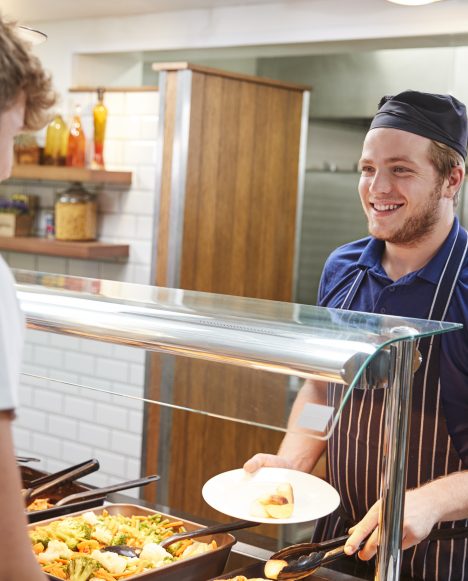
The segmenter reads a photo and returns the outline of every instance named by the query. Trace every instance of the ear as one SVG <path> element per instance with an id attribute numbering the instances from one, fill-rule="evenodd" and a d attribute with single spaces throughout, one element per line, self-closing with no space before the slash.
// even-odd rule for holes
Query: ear
<path id="1" fill-rule="evenodd" d="M 447 198 L 453 199 L 455 195 L 460 189 L 462 185 L 465 175 L 465 168 L 461 164 L 456 166 L 452 167 L 450 175 L 447 180 L 444 181 L 442 195 Z"/>

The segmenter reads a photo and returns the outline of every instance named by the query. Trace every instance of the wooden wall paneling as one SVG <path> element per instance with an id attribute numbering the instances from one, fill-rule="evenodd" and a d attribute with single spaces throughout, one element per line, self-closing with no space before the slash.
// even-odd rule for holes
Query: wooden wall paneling
<path id="1" fill-rule="evenodd" d="M 256 105 L 255 96 L 256 86 L 250 83 L 240 83 L 238 96 L 239 106 L 237 165 L 234 180 L 235 187 L 233 195 L 232 219 L 234 232 L 231 240 L 232 264 L 229 280 L 229 288 L 238 290 L 233 293 L 243 296 L 252 296 L 250 283 L 251 275 L 248 268 L 249 260 L 252 249 L 249 244 L 249 233 L 251 222 L 251 210 L 246 212 L 246 208 L 252 208 L 255 204 L 255 198 L 252 199 L 252 183 L 254 167 L 257 162 L 255 154 L 255 127 Z"/>
<path id="2" fill-rule="evenodd" d="M 268 259 L 268 247 L 266 247 L 266 234 L 270 226 L 269 221 L 276 205 L 275 190 L 269 188 L 274 184 L 269 174 L 276 160 L 269 157 L 273 151 L 271 147 L 271 140 L 276 129 L 277 118 L 271 117 L 272 110 L 271 101 L 273 96 L 269 87 L 257 86 L 255 95 L 256 103 L 256 113 L 254 137 L 254 154 L 256 161 L 250 198 L 250 214 L 251 224 L 249 230 L 249 246 L 250 250 L 248 262 L 251 291 L 255 297 L 264 298 L 273 298 L 276 294 L 276 289 L 271 289 L 269 282 L 271 275 L 269 271 L 271 263 Z M 276 260 L 282 260 L 283 250 L 276 256 Z"/>
<path id="3" fill-rule="evenodd" d="M 184 218 L 179 272 L 180 288 L 225 294 L 291 301 L 292 293 L 299 147 L 301 123 L 302 90 L 237 75 L 218 74 L 194 67 L 191 71 L 190 124 L 186 172 Z M 208 508 L 200 496 L 203 483 L 214 474 L 238 467 L 256 451 L 275 452 L 282 438 L 280 432 L 219 419 L 206 415 L 211 413 L 285 427 L 288 413 L 288 380 L 282 376 L 238 367 L 175 357 L 172 390 L 173 403 L 202 410 L 201 414 L 176 411 L 171 412 L 170 462 L 168 466 L 168 504 L 175 509 L 206 518 L 222 520 L 223 516 Z M 171 75 L 178 75 L 177 69 L 169 69 L 166 99 L 174 101 L 166 104 L 156 284 L 163 285 L 167 282 L 168 241 L 171 227 L 169 220 L 171 171 L 177 84 L 169 82 Z M 156 359 L 152 359 L 150 392 L 158 395 L 159 370 Z M 147 425 L 146 442 L 159 438 L 157 427 Z M 275 527 L 267 526 L 262 534 L 272 534 Z"/>
<path id="4" fill-rule="evenodd" d="M 186 186 L 185 207 L 185 216 L 190 216 L 190 220 L 184 219 L 183 240 L 182 246 L 181 261 L 186 266 L 180 274 L 180 282 L 181 288 L 194 289 L 194 280 L 197 270 L 197 249 L 200 242 L 199 237 L 201 217 L 198 212 L 199 206 L 198 193 L 201 187 L 202 158 L 204 154 L 202 141 L 204 120 L 203 109 L 204 102 L 203 98 L 206 75 L 193 74 L 192 79 L 191 111 Z"/>
<path id="5" fill-rule="evenodd" d="M 201 495 L 203 484 L 214 475 L 224 471 L 241 467 L 243 462 L 258 451 L 275 453 L 282 439 L 283 433 L 189 412 L 175 411 L 172 416 L 171 461 L 169 468 L 170 495 L 169 500 L 170 506 L 178 510 L 217 521 L 228 520 L 205 503 Z M 273 425 L 284 424 L 287 411 L 284 403 L 287 397 L 285 380 L 282 376 L 226 365 L 183 359 L 177 361 L 174 388 L 175 398 L 183 399 L 196 409 L 216 411 L 235 417 L 255 417 L 257 421 L 272 422 Z M 269 525 L 261 534 L 270 535 L 275 533 Z M 186 477 L 181 480 L 181 473 Z"/>
<path id="6" fill-rule="evenodd" d="M 288 92 L 237 80 L 208 76 L 192 88 L 192 120 L 197 110 L 205 122 L 191 126 L 186 193 L 186 209 L 181 269 L 181 288 L 266 298 L 291 299 L 295 209 L 295 195 L 284 202 L 284 149 L 290 145 L 284 137 L 289 109 Z M 203 483 L 214 474 L 241 466 L 246 459 L 259 450 L 275 452 L 282 437 L 278 432 L 183 412 L 174 412 L 172 419 L 170 482 L 170 504 L 178 509 L 218 520 L 224 518 L 205 505 L 200 493 Z M 177 361 L 173 388 L 174 402 L 210 412 L 285 427 L 287 415 L 287 381 L 284 377 L 207 362 L 181 359 Z M 182 465 L 190 483 L 189 487 L 178 485 Z M 275 231 L 279 223 L 286 234 Z M 272 534 L 272 527 L 267 527 L 263 534 Z M 193 73 L 193 83 L 199 74 Z M 290 187 L 297 187 L 297 179 Z M 279 120 L 281 129 L 277 136 Z"/>
<path id="7" fill-rule="evenodd" d="M 214 257 L 218 250 L 214 244 L 219 227 L 216 214 L 218 198 L 218 177 L 221 170 L 219 166 L 219 150 L 221 142 L 224 138 L 224 129 L 221 122 L 224 117 L 221 104 L 222 90 L 222 78 L 207 77 L 203 86 L 202 116 L 203 122 L 201 128 L 202 132 L 200 146 L 202 153 L 200 160 L 200 179 L 197 191 L 186 190 L 186 197 L 194 196 L 197 201 L 197 211 L 196 260 L 195 264 L 189 267 L 194 268 L 195 286 L 189 288 L 196 290 L 217 292 L 212 286 L 216 274 L 213 269 Z M 182 261 L 180 266 L 181 286 L 185 286 L 184 272 L 185 264 L 182 253 Z M 185 212 L 185 223 L 187 228 L 194 226 L 192 218 Z M 188 165 L 191 165 L 191 158 L 189 153 Z"/>
<path id="8" fill-rule="evenodd" d="M 238 163 L 239 141 L 239 124 L 241 113 L 240 108 L 239 89 L 240 83 L 226 79 L 222 79 L 221 103 L 222 117 L 220 121 L 221 137 L 218 147 L 218 171 L 213 184 L 216 199 L 215 212 L 215 220 L 216 228 L 212 243 L 216 249 L 213 258 L 210 286 L 220 293 L 234 295 L 242 293 L 239 283 L 243 277 L 241 262 L 234 263 L 232 252 L 232 242 L 237 236 L 237 219 L 242 220 L 242 215 L 235 214 L 236 188 L 236 176 L 239 171 Z M 211 98 L 208 93 L 207 98 Z"/>

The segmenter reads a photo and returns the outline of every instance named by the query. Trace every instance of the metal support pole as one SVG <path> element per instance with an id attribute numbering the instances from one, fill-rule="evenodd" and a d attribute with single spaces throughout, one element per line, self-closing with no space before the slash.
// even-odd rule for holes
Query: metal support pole
<path id="1" fill-rule="evenodd" d="M 386 408 L 381 487 L 382 506 L 380 515 L 379 542 L 376 565 L 375 581 L 398 581 L 400 577 L 401 563 L 401 555 L 402 527 L 404 512 L 404 498 L 406 486 L 408 437 L 410 424 L 410 415 L 412 395 L 413 371 L 413 361 L 415 346 L 414 340 L 406 340 L 397 343 L 391 347 L 391 359 L 390 384 Z"/>

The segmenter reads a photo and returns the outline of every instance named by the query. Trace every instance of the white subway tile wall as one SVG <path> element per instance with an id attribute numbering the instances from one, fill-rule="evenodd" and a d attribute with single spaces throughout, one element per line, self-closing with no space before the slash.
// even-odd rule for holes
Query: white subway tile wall
<path id="1" fill-rule="evenodd" d="M 99 487 L 140 476 L 143 414 L 143 403 L 138 400 L 144 394 L 145 352 L 140 349 L 28 330 L 23 360 L 23 373 L 37 376 L 22 375 L 19 395 L 20 403 L 14 428 L 14 434 L 17 453 L 41 458 L 40 469 L 53 471 L 92 457 L 98 458 L 102 467 L 97 473 L 88 476 L 82 480 Z M 104 99 L 109 112 L 105 149 L 106 168 L 112 170 L 128 170 L 134 172 L 131 188 L 83 185 L 98 194 L 99 220 L 99 239 L 106 242 L 130 244 L 130 258 L 124 262 L 89 261 L 13 253 L 3 253 L 10 266 L 24 269 L 146 284 L 150 282 L 156 179 L 155 161 L 159 104 L 159 94 L 155 92 L 108 92 Z M 67 183 L 15 181 L 0 185 L 0 194 L 30 193 L 39 195 L 41 208 L 36 229 L 38 234 L 45 233 L 44 213 L 52 210 L 56 193 L 68 187 Z M 91 93 L 73 93 L 69 95 L 68 121 L 77 103 L 81 105 L 83 123 L 89 146 L 88 161 L 92 156 L 92 109 L 97 97 Z M 132 489 L 128 494 L 138 497 L 140 489 Z M 112 395 L 104 391 L 114 392 L 121 395 Z"/>

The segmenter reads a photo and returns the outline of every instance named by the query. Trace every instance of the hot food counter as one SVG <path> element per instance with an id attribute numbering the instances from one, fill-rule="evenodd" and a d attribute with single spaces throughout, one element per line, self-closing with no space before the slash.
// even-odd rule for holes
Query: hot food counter
<path id="1" fill-rule="evenodd" d="M 400 579 L 402 509 L 406 464 L 406 446 L 413 371 L 419 364 L 417 346 L 419 338 L 452 331 L 461 327 L 457 324 L 392 317 L 247 298 L 226 296 L 102 280 L 62 276 L 15 270 L 18 296 L 29 328 L 44 331 L 137 347 L 165 354 L 219 362 L 294 377 L 311 378 L 334 383 L 343 390 L 339 407 L 309 405 L 301 411 L 301 434 L 323 440 L 330 438 L 353 389 L 357 386 L 364 389 L 389 389 L 385 426 L 385 460 L 381 480 L 382 500 L 382 524 L 375 578 L 381 581 Z M 287 418 L 260 419 L 246 406 L 235 408 L 230 414 L 222 413 L 204 401 L 177 403 L 179 408 L 217 417 L 225 421 L 259 426 L 284 434 L 287 430 Z M 148 405 L 170 406 L 161 393 L 161 399 L 144 399 Z M 220 397 L 229 398 L 220 384 Z"/>

